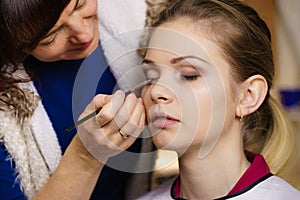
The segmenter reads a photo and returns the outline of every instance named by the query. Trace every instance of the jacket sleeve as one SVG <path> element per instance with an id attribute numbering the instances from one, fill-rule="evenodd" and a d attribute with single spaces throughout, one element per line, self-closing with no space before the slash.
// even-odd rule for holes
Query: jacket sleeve
<path id="1" fill-rule="evenodd" d="M 22 191 L 21 190 L 19 182 L 17 178 L 16 173 L 14 169 L 14 162 L 10 159 L 10 155 L 8 153 L 5 149 L 3 143 L 0 143 L 0 189 L 1 199 L 11 199 L 24 200 L 26 199 Z"/>

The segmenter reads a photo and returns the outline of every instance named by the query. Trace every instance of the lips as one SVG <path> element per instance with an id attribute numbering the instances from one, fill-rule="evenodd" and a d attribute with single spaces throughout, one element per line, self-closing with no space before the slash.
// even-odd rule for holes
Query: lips
<path id="1" fill-rule="evenodd" d="M 175 118 L 168 114 L 164 113 L 156 113 L 151 116 L 152 122 L 153 127 L 162 129 L 163 128 L 167 128 L 175 125 L 179 123 L 179 120 Z"/>
<path id="2" fill-rule="evenodd" d="M 71 49 L 69 50 L 72 51 L 83 51 L 88 48 L 91 44 L 93 40 L 94 39 L 90 40 L 91 41 L 84 43 L 79 44 L 81 45 L 76 45 L 76 47 L 74 47 Z"/>
<path id="3" fill-rule="evenodd" d="M 91 40 L 88 42 L 83 44 L 79 49 L 80 50 L 84 50 L 88 48 L 92 42 L 92 40 Z"/>

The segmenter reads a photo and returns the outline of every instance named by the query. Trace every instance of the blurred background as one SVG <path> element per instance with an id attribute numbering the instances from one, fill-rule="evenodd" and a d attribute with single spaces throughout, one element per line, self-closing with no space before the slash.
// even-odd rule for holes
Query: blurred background
<path id="1" fill-rule="evenodd" d="M 284 178 L 300 191 L 300 39 L 299 35 L 300 31 L 300 0 L 243 0 L 243 1 L 257 10 L 260 15 L 267 23 L 272 33 L 272 43 L 275 65 L 277 73 L 274 88 L 274 93 L 283 105 L 287 115 L 292 124 L 297 144 L 294 153 L 294 159 L 290 161 L 284 173 Z M 153 172 L 152 181 L 152 187 L 154 188 L 166 180 L 177 175 L 178 169 L 177 157 L 175 153 L 170 151 L 159 150 L 155 166 L 156 170 Z"/>
<path id="2" fill-rule="evenodd" d="M 275 82 L 274 92 L 282 103 L 288 117 L 292 124 L 297 144 L 294 152 L 295 154 L 294 160 L 290 161 L 289 166 L 287 166 L 284 178 L 300 190 L 300 40 L 299 36 L 300 30 L 300 0 L 245 0 L 243 1 L 256 9 L 260 15 L 266 22 L 271 30 L 272 38 L 272 43 L 275 65 L 277 72 Z"/>

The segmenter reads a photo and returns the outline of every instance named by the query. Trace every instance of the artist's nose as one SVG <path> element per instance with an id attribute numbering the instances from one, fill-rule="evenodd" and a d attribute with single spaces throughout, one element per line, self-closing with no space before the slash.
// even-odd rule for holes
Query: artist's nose
<path id="1" fill-rule="evenodd" d="M 90 21 L 92 19 L 83 17 L 78 13 L 73 13 L 69 18 L 66 24 L 66 25 L 68 28 L 70 36 L 70 41 L 73 43 L 84 43 L 88 42 L 92 39 L 93 35 L 93 29 L 92 25 Z"/>

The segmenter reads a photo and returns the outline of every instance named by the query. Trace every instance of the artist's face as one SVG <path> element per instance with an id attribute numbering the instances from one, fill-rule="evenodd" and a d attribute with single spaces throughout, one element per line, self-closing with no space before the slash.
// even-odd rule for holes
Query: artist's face
<path id="1" fill-rule="evenodd" d="M 229 73 L 230 68 L 222 56 L 220 47 L 215 43 L 209 40 L 201 33 L 201 29 L 195 30 L 194 26 L 191 26 L 191 21 L 187 19 L 178 19 L 175 21 L 166 23 L 158 27 L 164 29 L 155 31 L 150 41 L 148 50 L 143 63 L 143 69 L 147 78 L 156 79 L 152 84 L 144 87 L 142 95 L 147 113 L 148 126 L 153 136 L 153 140 L 157 147 L 166 149 L 175 150 L 181 153 L 188 148 L 194 147 L 198 149 L 202 146 L 207 152 L 212 147 L 218 139 L 221 133 L 230 129 L 235 116 L 235 111 L 236 105 L 233 99 L 232 90 L 230 85 L 231 77 Z"/>
<path id="2" fill-rule="evenodd" d="M 53 28 L 51 29 L 46 38 L 41 41 L 37 47 L 32 53 L 36 58 L 42 61 L 48 62 L 60 60 L 64 60 L 79 59 L 83 58 L 87 56 L 97 47 L 99 39 L 98 27 L 97 12 L 97 0 L 71 0 L 67 7 L 64 10 L 59 19 Z"/>

